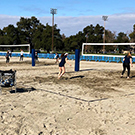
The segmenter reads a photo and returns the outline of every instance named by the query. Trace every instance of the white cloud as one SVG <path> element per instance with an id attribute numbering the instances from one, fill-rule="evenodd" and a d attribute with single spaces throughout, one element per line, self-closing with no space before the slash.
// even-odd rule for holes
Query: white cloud
<path id="1" fill-rule="evenodd" d="M 4 15 L 0 15 L 0 29 L 4 29 L 2 28 L 9 26 L 7 25 L 11 24 L 15 26 L 17 25 L 15 24 L 19 21 L 20 17 L 18 16 L 12 16 Z"/>
<path id="2" fill-rule="evenodd" d="M 102 26 L 104 26 L 104 21 L 102 20 L 102 16 L 82 16 L 78 17 L 55 17 L 55 24 L 57 24 L 61 31 L 61 35 L 63 33 L 67 36 L 74 35 L 80 31 L 84 31 L 82 30 L 87 26 L 92 24 L 92 25 L 96 26 L 98 24 Z M 135 15 L 135 14 L 113 14 L 115 15 L 110 15 L 109 14 L 108 19 L 105 23 L 105 28 L 113 32 L 114 30 L 117 33 L 121 32 L 128 33 L 126 32 L 131 32 L 133 30 L 133 26 L 135 23 L 135 19 L 134 21 Z M 45 23 L 46 19 L 46 17 L 41 17 L 40 19 L 42 23 Z M 48 21 L 51 26 L 51 18 L 48 18 Z"/>
<path id="3" fill-rule="evenodd" d="M 56 25 L 57 23 L 58 28 L 61 30 L 61 34 L 63 34 L 63 33 L 67 36 L 74 35 L 81 31 L 87 26 L 91 24 L 95 26 L 97 24 L 104 26 L 104 23 L 102 19 L 102 16 L 87 16 L 73 17 L 67 16 L 69 17 L 64 16 L 58 17 L 59 16 L 55 16 L 54 21 Z M 135 19 L 134 21 L 135 15 L 135 14 L 115 14 L 113 15 L 109 15 L 108 18 L 108 22 L 107 20 L 105 24 L 106 29 L 107 29 L 113 32 L 114 31 L 116 31 L 116 33 L 122 32 L 127 33 L 125 32 L 130 32 L 133 30 L 133 26 L 135 23 Z M 20 17 L 18 16 L 14 16 L 0 15 L 0 28 L 6 27 L 10 24 L 16 25 L 16 24 L 20 19 Z M 49 17 L 37 17 L 37 18 L 42 24 L 46 25 L 47 22 L 50 25 L 52 25 L 52 18 L 51 16 Z"/>

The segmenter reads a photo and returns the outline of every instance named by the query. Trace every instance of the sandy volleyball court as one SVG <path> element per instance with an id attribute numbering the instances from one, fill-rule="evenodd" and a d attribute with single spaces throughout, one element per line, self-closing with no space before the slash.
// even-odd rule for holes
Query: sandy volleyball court
<path id="1" fill-rule="evenodd" d="M 23 62 L 19 62 L 19 58 L 12 57 L 9 65 L 6 65 L 4 57 L 0 57 L 0 70 L 7 70 L 12 69 L 17 71 L 17 93 L 5 89 L 4 88 L 0 97 L 0 135 L 135 135 L 135 87 L 135 67 L 131 68 L 131 79 L 127 80 L 125 72 L 124 78 L 120 78 L 121 73 L 122 69 L 122 63 L 112 63 L 98 62 L 80 61 L 80 71 L 75 73 L 74 69 L 74 61 L 69 61 L 73 66 L 66 65 L 66 74 L 59 80 L 57 79 L 58 71 L 58 65 L 55 64 L 55 60 L 45 59 L 39 59 L 39 62 L 37 62 L 35 67 L 31 66 L 31 58 L 24 58 Z"/>

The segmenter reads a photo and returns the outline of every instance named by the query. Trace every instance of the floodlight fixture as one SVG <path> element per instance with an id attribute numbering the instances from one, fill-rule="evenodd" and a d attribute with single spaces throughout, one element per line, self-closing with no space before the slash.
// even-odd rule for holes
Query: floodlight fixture
<path id="1" fill-rule="evenodd" d="M 57 14 L 57 9 L 55 9 L 51 8 L 50 11 L 50 12 L 52 15 Z"/>
<path id="2" fill-rule="evenodd" d="M 105 22 L 106 20 L 107 22 L 108 16 L 102 16 L 102 18 Z"/>

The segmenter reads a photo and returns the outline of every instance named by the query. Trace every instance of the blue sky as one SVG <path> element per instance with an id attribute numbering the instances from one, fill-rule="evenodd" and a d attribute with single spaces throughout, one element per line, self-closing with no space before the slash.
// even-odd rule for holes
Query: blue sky
<path id="1" fill-rule="evenodd" d="M 0 26 L 1 30 L 4 27 L 9 26 L 7 25 L 12 24 L 14 25 L 19 21 L 20 17 L 29 17 L 34 16 L 38 18 L 43 24 L 49 23 L 50 26 L 51 24 L 51 19 L 50 8 L 55 8 L 57 9 L 57 13 L 55 16 L 55 24 L 57 24 L 61 31 L 61 35 L 63 33 L 67 36 L 74 35 L 80 31 L 82 31 L 84 27 L 88 26 L 88 25 L 92 24 L 94 25 L 99 24 L 103 26 L 103 22 L 102 18 L 103 14 L 108 16 L 108 20 L 106 23 L 106 29 L 117 32 L 131 32 L 135 23 L 135 0 L 129 0 L 131 1 L 123 0 L 103 0 L 105 1 L 97 0 L 45 0 L 0 0 L 1 5 L 0 12 Z"/>
<path id="2" fill-rule="evenodd" d="M 127 1 L 129 0 L 103 0 L 105 1 L 97 0 L 55 0 L 0 0 L 1 5 L 0 12 L 1 14 L 19 16 L 33 16 L 33 15 L 41 17 L 42 16 L 50 16 L 50 8 L 54 8 L 58 9 L 58 15 L 56 16 L 75 16 L 73 17 L 79 16 L 98 15 L 103 15 L 103 14 L 107 15 L 123 13 L 129 13 L 134 12 L 135 14 L 135 1 L 133 0 Z"/>

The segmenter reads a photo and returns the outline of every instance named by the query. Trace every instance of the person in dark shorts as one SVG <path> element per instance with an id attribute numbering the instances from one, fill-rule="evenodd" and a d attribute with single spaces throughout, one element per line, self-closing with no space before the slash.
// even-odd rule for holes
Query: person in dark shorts
<path id="1" fill-rule="evenodd" d="M 9 57 L 9 51 L 7 51 L 5 58 L 6 56 L 6 63 L 9 63 L 10 58 Z"/>
<path id="2" fill-rule="evenodd" d="M 130 77 L 130 63 L 132 68 L 133 66 L 132 61 L 132 57 L 130 53 L 129 53 L 124 57 L 123 62 L 123 70 L 121 76 L 122 79 L 124 72 L 125 74 L 126 67 L 128 71 L 127 74 L 127 79 L 131 78 Z"/>
<path id="3" fill-rule="evenodd" d="M 62 54 L 61 57 L 61 62 L 59 64 L 59 70 L 58 79 L 59 79 L 64 75 L 65 71 L 65 63 L 68 63 L 71 67 L 71 65 L 67 60 L 68 53 L 64 53 L 66 54 Z"/>

